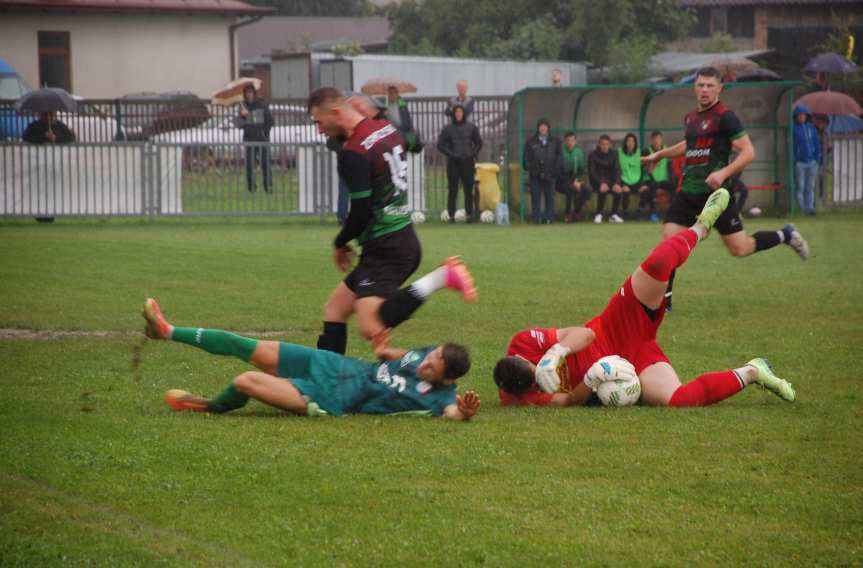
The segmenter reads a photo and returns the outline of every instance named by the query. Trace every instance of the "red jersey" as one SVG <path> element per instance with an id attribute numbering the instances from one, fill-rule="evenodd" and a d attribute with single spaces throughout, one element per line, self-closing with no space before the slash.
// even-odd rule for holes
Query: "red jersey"
<path id="1" fill-rule="evenodd" d="M 612 298 L 602 313 L 584 325 L 595 332 L 595 340 L 582 351 L 568 355 L 558 368 L 562 391 L 569 391 L 581 382 L 585 373 L 598 359 L 610 355 L 618 355 L 630 361 L 638 373 L 648 366 L 661 361 L 669 362 L 655 341 L 656 333 L 665 313 L 664 301 L 658 310 L 650 312 L 637 300 L 631 286 L 631 278 L 627 278 L 626 282 Z M 534 328 L 521 331 L 511 339 L 506 356 L 518 355 L 536 365 L 548 350 L 558 342 L 557 328 Z M 553 394 L 541 392 L 535 382 L 528 391 L 515 395 L 498 390 L 502 405 L 549 405 Z"/>

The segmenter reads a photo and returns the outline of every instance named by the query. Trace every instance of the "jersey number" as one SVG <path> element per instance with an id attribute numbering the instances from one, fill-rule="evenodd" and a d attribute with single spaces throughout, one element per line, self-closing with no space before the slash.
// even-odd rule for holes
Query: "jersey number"
<path id="1" fill-rule="evenodd" d="M 383 156 L 389 166 L 392 182 L 396 189 L 395 196 L 406 191 L 408 186 L 407 172 L 408 166 L 407 160 L 403 149 L 401 145 L 397 145 L 389 152 L 384 153 Z"/>

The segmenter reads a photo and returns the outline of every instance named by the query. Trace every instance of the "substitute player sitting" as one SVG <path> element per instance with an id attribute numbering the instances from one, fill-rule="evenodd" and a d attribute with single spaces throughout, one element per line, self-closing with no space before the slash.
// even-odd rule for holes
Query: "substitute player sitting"
<path id="1" fill-rule="evenodd" d="M 481 402 L 475 392 L 469 391 L 462 397 L 456 394 L 456 380 L 470 369 L 470 357 L 465 347 L 451 343 L 408 351 L 389 347 L 389 334 L 385 331 L 374 338 L 373 348 L 382 363 L 368 363 L 334 353 L 277 341 L 260 341 L 220 330 L 198 328 L 176 327 L 166 321 L 155 299 L 147 299 L 142 313 L 146 321 L 145 334 L 152 339 L 172 340 L 199 348 L 213 354 L 232 356 L 253 364 L 260 371 L 248 371 L 238 375 L 216 398 L 208 399 L 177 389 L 168 390 L 164 399 L 174 411 L 225 413 L 245 406 L 250 398 L 300 415 L 387 414 L 403 413 L 442 416 L 455 420 L 469 420 L 478 410 Z"/>
<path id="2" fill-rule="evenodd" d="M 494 378 L 503 405 L 554 405 L 565 406 L 586 403 L 602 381 L 639 376 L 642 390 L 641 403 L 649 405 L 698 406 L 716 403 L 740 391 L 752 382 L 757 383 L 789 402 L 795 399 L 795 392 L 790 383 L 777 377 L 764 359 L 757 358 L 736 369 L 706 373 L 684 385 L 656 341 L 656 333 L 664 317 L 665 291 L 670 273 L 682 265 L 700 240 L 704 238 L 728 205 L 730 197 L 728 191 L 722 188 L 711 194 L 695 225 L 660 243 L 625 282 L 600 315 L 587 322 L 584 327 L 527 329 L 512 337 L 506 356 L 495 365 Z"/>
<path id="3" fill-rule="evenodd" d="M 346 321 L 356 311 L 360 332 L 368 339 L 408 319 L 435 290 L 449 288 L 461 293 L 465 301 L 472 302 L 477 298 L 473 280 L 465 265 L 456 257 L 448 257 L 438 269 L 403 289 L 398 289 L 418 267 L 421 259 L 420 243 L 411 223 L 407 198 L 408 180 L 407 175 L 406 142 L 397 128 L 388 121 L 364 116 L 336 88 L 324 87 L 313 92 L 308 101 L 309 113 L 322 134 L 344 141 L 337 158 L 339 176 L 348 186 L 350 197 L 350 212 L 334 242 L 333 254 L 336 267 L 345 272 L 351 269 L 355 253 L 350 244 L 355 238 L 362 247 L 359 263 L 335 289 L 324 306 L 323 333 L 319 336 L 317 347 L 343 354 L 346 349 L 347 334 Z"/>

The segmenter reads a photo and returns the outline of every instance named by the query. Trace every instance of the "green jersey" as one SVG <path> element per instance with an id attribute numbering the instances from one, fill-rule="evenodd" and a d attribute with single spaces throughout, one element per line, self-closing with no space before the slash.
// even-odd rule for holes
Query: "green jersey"
<path id="1" fill-rule="evenodd" d="M 620 165 L 621 175 L 621 182 L 626 185 L 631 187 L 641 181 L 642 177 L 641 157 L 637 149 L 631 154 L 627 154 L 622 148 L 618 148 L 618 160 Z"/>
<path id="2" fill-rule="evenodd" d="M 582 149 L 576 145 L 569 151 L 564 143 L 563 150 L 563 164 L 564 172 L 568 178 L 578 177 L 584 173 L 586 165 L 585 155 Z"/>

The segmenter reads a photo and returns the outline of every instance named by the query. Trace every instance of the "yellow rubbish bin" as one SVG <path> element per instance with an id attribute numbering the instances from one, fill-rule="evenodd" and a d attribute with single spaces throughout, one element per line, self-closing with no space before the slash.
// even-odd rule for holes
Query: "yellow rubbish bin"
<path id="1" fill-rule="evenodd" d="M 500 167 L 494 163 L 477 163 L 475 167 L 476 169 L 476 180 L 478 184 L 479 197 L 477 205 L 478 211 L 490 210 L 494 212 L 498 204 L 501 200 L 501 190 L 497 177 Z"/>

